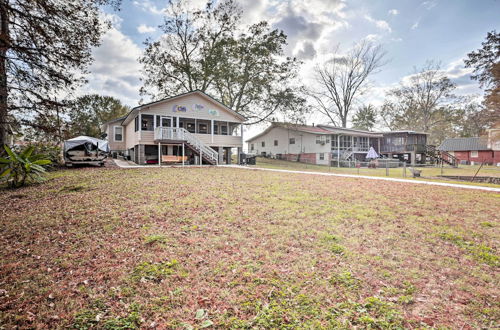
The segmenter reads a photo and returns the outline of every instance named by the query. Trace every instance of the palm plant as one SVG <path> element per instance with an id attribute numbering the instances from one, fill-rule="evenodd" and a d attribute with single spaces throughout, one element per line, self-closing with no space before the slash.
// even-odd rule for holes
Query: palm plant
<path id="1" fill-rule="evenodd" d="M 17 153 L 11 149 L 6 145 L 3 146 L 7 154 L 6 158 L 0 156 L 0 177 L 6 180 L 9 186 L 15 188 L 25 185 L 28 181 L 33 182 L 39 182 L 44 180 L 43 174 L 47 170 L 43 167 L 52 163 L 49 159 L 44 159 L 45 156 L 41 154 L 33 154 L 34 146 L 29 146 L 19 153 Z"/>

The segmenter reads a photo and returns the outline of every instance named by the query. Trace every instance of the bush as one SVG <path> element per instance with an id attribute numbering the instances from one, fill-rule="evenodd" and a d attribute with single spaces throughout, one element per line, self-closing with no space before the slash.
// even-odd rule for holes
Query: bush
<path id="1" fill-rule="evenodd" d="M 7 158 L 0 157 L 0 178 L 5 179 L 10 187 L 14 188 L 23 186 L 29 182 L 39 182 L 44 180 L 43 174 L 47 171 L 44 167 L 52 163 L 49 159 L 44 159 L 44 156 L 39 154 L 34 154 L 35 147 L 29 146 L 19 153 L 14 152 L 6 145 L 3 146 L 7 154 Z"/>
<path id="2" fill-rule="evenodd" d="M 51 161 L 51 165 L 48 165 L 48 169 L 54 169 L 59 166 L 63 166 L 62 153 L 62 148 L 58 145 L 51 144 L 39 142 L 33 142 L 28 145 L 28 147 L 33 146 L 34 148 L 34 154 L 43 155 L 43 158 Z"/>

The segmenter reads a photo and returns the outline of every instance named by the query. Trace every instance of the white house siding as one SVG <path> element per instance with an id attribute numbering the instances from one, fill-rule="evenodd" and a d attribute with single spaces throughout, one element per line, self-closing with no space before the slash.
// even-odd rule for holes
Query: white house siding
<path id="1" fill-rule="evenodd" d="M 125 131 L 125 127 L 123 127 L 122 135 L 122 141 L 118 142 L 114 140 L 115 136 L 114 135 L 114 128 L 115 126 L 120 127 L 122 127 L 119 123 L 119 122 L 115 123 L 112 123 L 107 126 L 107 138 L 110 150 L 113 151 L 122 151 L 126 150 L 126 145 L 125 138 L 126 134 Z"/>
<path id="2" fill-rule="evenodd" d="M 139 132 L 135 132 L 135 125 L 134 120 L 131 120 L 125 127 L 125 143 L 126 149 L 130 149 L 132 148 L 139 143 Z"/>
<path id="3" fill-rule="evenodd" d="M 293 130 L 280 127 L 274 127 L 264 135 L 261 136 L 249 142 L 248 149 L 251 153 L 260 154 L 265 153 L 272 156 L 279 154 L 285 155 L 288 154 L 318 154 L 316 157 L 316 163 L 328 164 L 328 157 L 331 147 L 330 135 L 318 134 L 311 133 Z M 319 135 L 324 135 L 330 142 L 323 144 L 316 144 L 316 137 Z M 319 153 L 324 153 L 324 161 L 319 160 Z M 289 144 L 289 138 L 295 138 L 295 144 Z M 278 146 L 274 145 L 274 140 L 278 140 Z M 265 142 L 265 147 L 262 146 L 262 142 Z M 252 151 L 252 143 L 254 147 Z"/>
<path id="4" fill-rule="evenodd" d="M 141 110 L 141 114 L 148 114 L 165 116 L 169 116 L 173 117 L 173 121 L 177 121 L 177 117 L 182 118 L 191 118 L 199 120 L 219 121 L 233 123 L 233 126 L 242 122 L 242 120 L 226 110 L 226 109 L 215 102 L 198 94 L 191 94 L 169 101 L 167 101 L 152 105 Z M 210 146 L 231 147 L 243 147 L 242 137 L 238 136 L 222 135 L 214 134 L 213 143 L 211 134 L 194 134 L 204 142 Z M 154 131 L 142 131 L 140 135 L 140 144 L 154 144 Z M 186 107 L 187 111 L 183 112 L 174 110 L 178 106 Z M 133 119 L 127 126 L 132 126 L 132 130 L 135 128 Z M 203 108 L 199 110 L 195 110 L 195 105 L 201 105 Z M 240 128 L 236 128 L 235 135 L 241 132 Z"/>

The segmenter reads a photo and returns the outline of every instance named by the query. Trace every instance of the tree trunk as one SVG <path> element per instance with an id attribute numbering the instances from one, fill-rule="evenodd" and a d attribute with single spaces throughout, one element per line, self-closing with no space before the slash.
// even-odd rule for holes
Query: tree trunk
<path id="1" fill-rule="evenodd" d="M 10 45 L 8 17 L 8 0 L 0 0 L 0 147 L 7 143 L 7 120 L 8 106 L 7 101 L 8 97 L 7 78 L 7 52 Z"/>
<path id="2" fill-rule="evenodd" d="M 342 127 L 345 128 L 347 127 L 347 116 L 344 117 L 344 115 L 341 119 L 342 123 Z"/>

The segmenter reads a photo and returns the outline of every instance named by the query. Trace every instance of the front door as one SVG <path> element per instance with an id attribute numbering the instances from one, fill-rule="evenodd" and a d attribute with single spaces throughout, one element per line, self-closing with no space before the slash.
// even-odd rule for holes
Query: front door
<path id="1" fill-rule="evenodd" d="M 172 117 L 166 116 L 161 116 L 160 125 L 162 127 L 173 127 L 173 121 Z"/>

